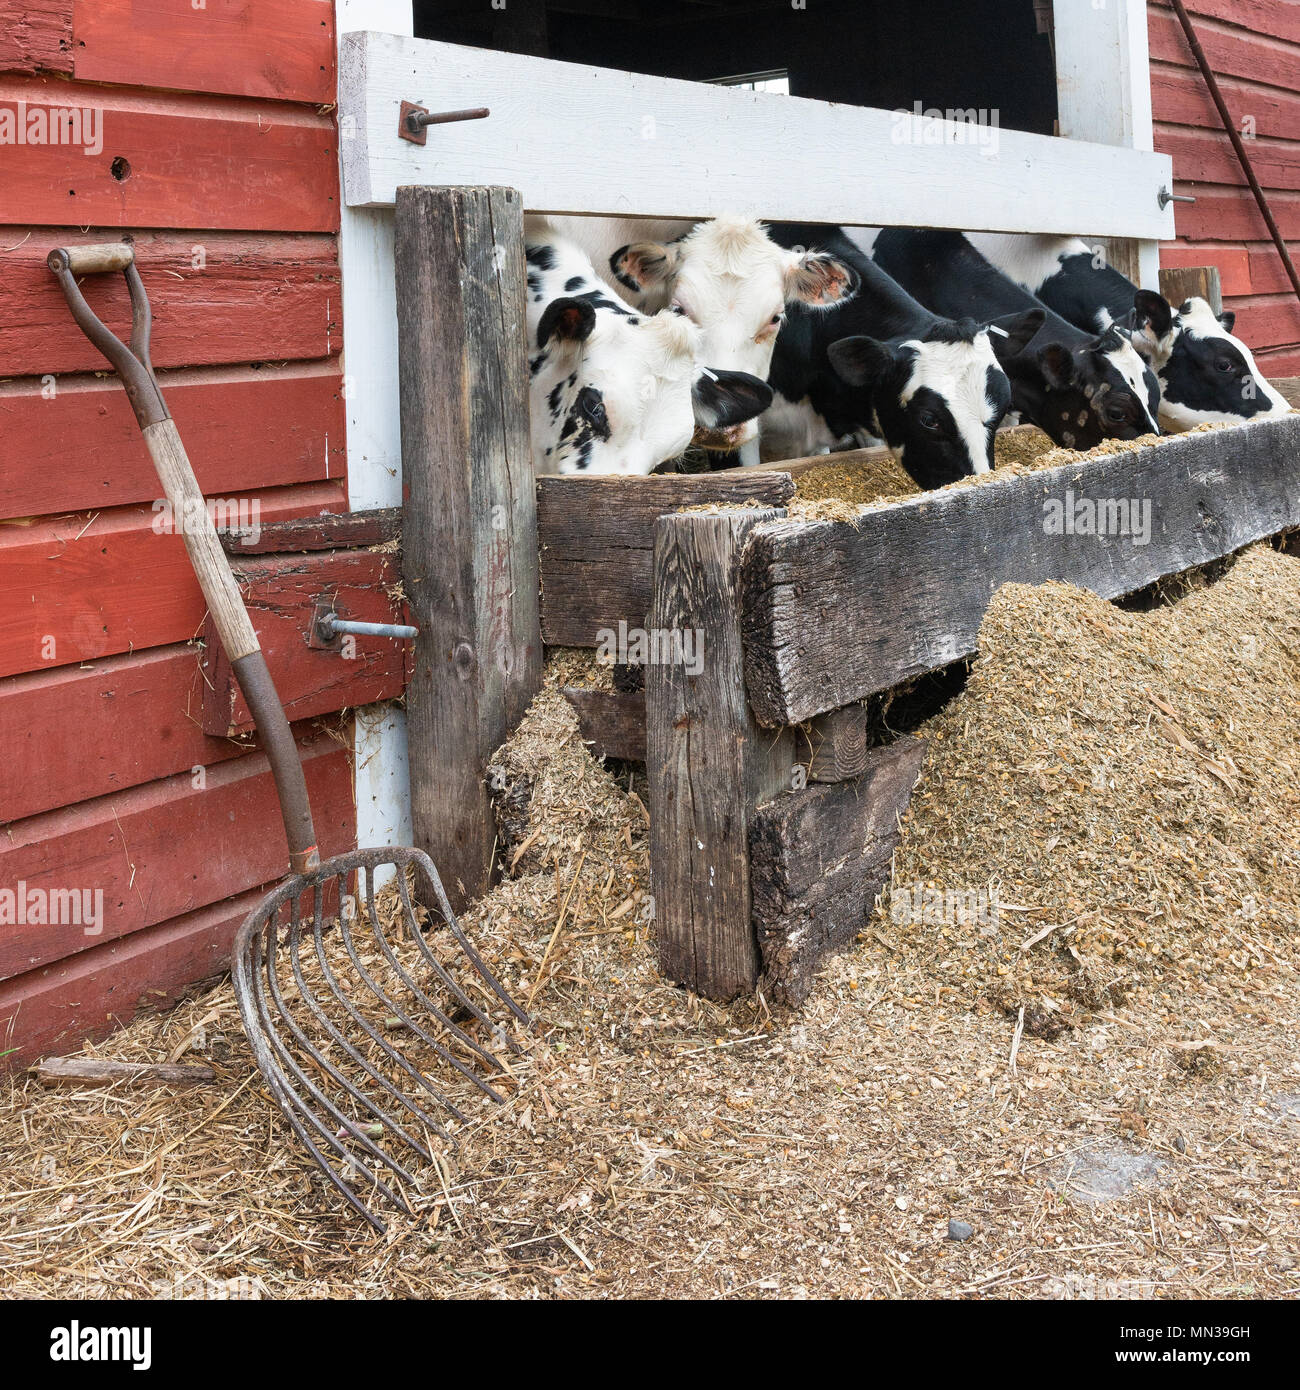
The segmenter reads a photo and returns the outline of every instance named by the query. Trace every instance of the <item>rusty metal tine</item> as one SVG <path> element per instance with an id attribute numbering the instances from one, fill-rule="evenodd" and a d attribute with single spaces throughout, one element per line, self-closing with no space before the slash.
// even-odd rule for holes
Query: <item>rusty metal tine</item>
<path id="1" fill-rule="evenodd" d="M 287 1101 L 290 1109 L 282 1103 L 281 1108 L 317 1162 L 340 1189 L 373 1223 L 377 1221 L 334 1169 L 300 1123 L 296 1122 L 292 1111 L 297 1110 L 346 1161 L 351 1168 L 358 1168 L 371 1179 L 372 1185 L 408 1214 L 413 1214 L 408 1204 L 396 1195 L 372 1173 L 356 1160 L 322 1121 L 312 1112 L 277 1063 L 282 1102 Z M 252 973 L 255 999 L 264 1037 L 273 1040 L 278 1050 L 283 1051 L 275 1038 L 274 1025 L 269 1015 L 262 986 L 263 970 L 255 969 Z M 310 1088 L 311 1083 L 303 1079 Z"/>
<path id="2" fill-rule="evenodd" d="M 355 1087 L 333 1063 L 315 1048 L 297 1022 L 283 997 L 276 972 L 272 968 L 267 970 L 267 980 L 278 1011 L 302 1049 L 315 1065 L 395 1134 L 404 1140 L 422 1158 L 432 1161 L 432 1155 L 391 1116 Z M 294 975 L 302 993 L 303 982 L 298 957 L 299 931 L 290 935 L 289 947 Z M 417 1180 L 405 1169 L 390 1161 L 383 1151 L 376 1149 L 374 1153 L 400 1176 L 413 1183 Z M 322 1095 L 317 1099 L 351 1131 L 352 1124 Z M 340 1040 L 346 1049 L 347 1044 L 323 1015 L 314 1010 L 328 1030 Z M 364 1146 L 370 1147 L 369 1138 L 359 1133 L 355 1135 Z M 296 1074 L 301 1072 L 291 1058 L 286 1058 Z M 318 884 L 315 891 L 319 899 L 320 888 Z M 358 1056 L 357 1060 L 364 1066 L 364 1060 Z M 305 1084 L 311 1085 L 309 1078 L 304 1078 Z"/>
<path id="3" fill-rule="evenodd" d="M 446 894 L 436 867 L 428 856 L 417 850 L 412 857 L 412 861 L 428 879 L 434 891 L 440 911 L 448 929 L 474 965 L 479 974 L 489 983 L 498 997 L 525 1026 L 531 1028 L 532 1020 L 515 1002 L 489 969 L 461 929 Z"/>
<path id="4" fill-rule="evenodd" d="M 424 959 L 450 989 L 462 1006 L 487 1028 L 493 1029 L 492 1021 L 473 1002 L 446 969 L 429 947 L 423 932 L 419 930 L 419 926 L 404 875 L 398 877 L 398 890 L 411 932 Z"/>
<path id="5" fill-rule="evenodd" d="M 340 932 L 356 972 L 376 997 L 403 1023 L 409 1028 L 439 1056 L 487 1094 L 502 1104 L 505 1099 L 473 1071 L 449 1052 L 419 1026 L 402 1007 L 393 1000 L 372 977 L 360 959 L 347 922 L 340 916 Z"/>
<path id="6" fill-rule="evenodd" d="M 356 1049 L 327 1015 L 307 983 L 302 969 L 299 936 L 290 941 L 291 967 L 302 999 L 330 1036 L 372 1079 L 378 1086 L 387 1091 L 423 1124 L 430 1126 L 446 1141 L 449 1137 L 436 1120 L 415 1104 Z M 431 1159 L 432 1155 L 406 1133 L 402 1125 L 367 1097 L 359 1096 L 370 1110 L 396 1132 L 403 1136 L 422 1157 Z M 313 923 L 313 934 L 319 938 L 319 927 Z M 309 1043 L 303 1043 L 310 1051 L 314 1051 Z M 343 1080 L 342 1084 L 350 1090 L 350 1084 Z"/>
<path id="7" fill-rule="evenodd" d="M 484 1061 L 499 1070 L 504 1070 L 497 1059 L 472 1039 L 419 987 L 394 954 L 380 926 L 377 913 L 373 908 L 373 886 L 372 882 L 369 918 L 372 934 L 386 957 L 404 984 L 447 1030 Z M 464 995 L 455 981 L 426 948 L 426 957 L 437 974 L 471 1013 L 491 1030 L 492 1024 Z M 406 919 L 408 930 L 425 946 L 413 913 Z M 399 873 L 397 879 L 404 908 L 410 908 L 403 875 Z"/>
<path id="8" fill-rule="evenodd" d="M 271 1042 L 281 1059 L 327 1113 L 346 1129 L 372 1156 L 390 1168 L 397 1175 L 417 1186 L 416 1178 L 375 1145 L 315 1084 L 303 1071 L 281 1038 L 265 1004 L 265 995 L 262 985 L 263 974 L 259 973 L 257 980 L 259 1003 Z M 364 1104 L 364 1100 L 338 1072 L 310 1046 L 287 1012 L 279 987 L 274 968 L 275 947 L 268 942 L 268 968 L 264 973 L 279 1012 L 314 1061 L 347 1091 Z"/>
<path id="9" fill-rule="evenodd" d="M 382 1050 L 440 1104 L 447 1108 L 456 1119 L 465 1122 L 467 1117 L 447 1098 L 434 1089 L 425 1076 L 412 1065 L 403 1055 L 388 1044 L 343 993 L 325 955 L 321 936 L 316 936 L 316 951 L 318 960 L 331 991 L 347 1013 Z M 443 1138 L 451 1138 L 434 1121 L 434 1126 Z M 342 921 L 340 917 L 340 932 L 342 936 Z"/>

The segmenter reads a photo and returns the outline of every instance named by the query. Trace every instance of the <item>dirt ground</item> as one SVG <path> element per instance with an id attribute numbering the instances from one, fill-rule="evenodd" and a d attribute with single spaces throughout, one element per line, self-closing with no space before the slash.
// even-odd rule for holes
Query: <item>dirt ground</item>
<path id="1" fill-rule="evenodd" d="M 534 840 L 466 926 L 517 998 L 531 999 L 540 1038 L 506 1084 L 507 1103 L 475 1102 L 415 1220 L 395 1216 L 386 1235 L 371 1234 L 330 1195 L 265 1096 L 225 984 L 165 1015 L 141 1018 L 88 1053 L 137 1060 L 210 1060 L 217 1083 L 184 1091 L 44 1090 L 29 1077 L 9 1078 L 0 1116 L 0 1289 L 9 1296 L 123 1297 L 1278 1298 L 1300 1294 L 1300 977 L 1300 560 L 1256 547 L 1215 584 L 1148 612 L 1126 611 L 1064 586 L 1003 590 L 990 613 L 969 687 L 920 732 L 931 746 L 896 861 L 896 903 L 925 904 L 919 885 L 977 896 L 977 911 L 879 909 L 854 948 L 831 963 L 801 1011 L 769 1009 L 761 997 L 718 1008 L 661 981 L 646 904 L 645 814 L 639 799 L 582 752 L 567 705 L 546 691 L 504 765 L 530 771 Z"/>

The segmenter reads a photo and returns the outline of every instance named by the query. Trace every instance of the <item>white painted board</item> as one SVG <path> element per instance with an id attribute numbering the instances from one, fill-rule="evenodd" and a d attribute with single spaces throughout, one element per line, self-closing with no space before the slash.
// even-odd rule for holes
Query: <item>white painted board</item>
<path id="1" fill-rule="evenodd" d="M 518 188 L 531 212 L 702 218 L 727 211 L 776 219 L 867 225 L 909 225 L 1075 234 L 1081 226 L 1103 236 L 1170 238 L 1175 233 L 1172 209 L 1160 209 L 1156 193 L 1172 178 L 1170 158 L 1159 154 L 880 110 L 657 77 L 368 31 L 343 36 L 340 53 L 340 109 L 345 201 L 352 206 L 390 206 L 401 184 L 498 184 Z M 488 106 L 489 119 L 431 127 L 423 148 L 397 137 L 401 100 L 440 110 Z"/>

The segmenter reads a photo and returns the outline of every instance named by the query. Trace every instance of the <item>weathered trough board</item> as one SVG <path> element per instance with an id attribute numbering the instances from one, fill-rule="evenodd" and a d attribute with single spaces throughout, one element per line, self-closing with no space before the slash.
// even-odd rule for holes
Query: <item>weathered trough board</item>
<path id="1" fill-rule="evenodd" d="M 1300 414 L 1285 419 L 1185 435 L 1154 447 L 917 497 L 866 513 L 853 523 L 777 520 L 753 529 L 746 544 L 740 579 L 746 684 L 754 717 L 766 728 L 794 724 L 975 653 L 979 626 L 992 595 L 1002 583 L 1065 580 L 1110 599 L 1300 524 Z M 1110 503 L 1121 498 L 1149 504 L 1150 534 L 1145 544 L 1135 535 L 1049 534 L 1045 522 L 1047 503 Z"/>
<path id="2" fill-rule="evenodd" d="M 685 476 L 586 477 L 562 476 L 539 478 L 537 490 L 542 636 L 548 646 L 598 647 L 603 630 L 616 630 L 620 620 L 640 627 L 651 604 L 654 525 L 660 515 L 711 502 L 738 506 L 750 501 L 781 507 L 794 493 L 794 483 L 785 473 L 754 469 Z"/>

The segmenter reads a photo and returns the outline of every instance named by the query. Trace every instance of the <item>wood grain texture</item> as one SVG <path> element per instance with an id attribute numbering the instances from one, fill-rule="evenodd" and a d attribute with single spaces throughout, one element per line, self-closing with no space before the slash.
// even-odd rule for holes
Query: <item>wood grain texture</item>
<path id="1" fill-rule="evenodd" d="M 377 33 L 344 34 L 340 49 L 340 112 L 356 121 L 357 136 L 341 143 L 349 205 L 392 205 L 398 186 L 435 181 L 447 184 L 501 183 L 519 188 L 530 211 L 707 218 L 723 209 L 776 219 L 883 225 L 957 225 L 965 229 L 1049 232 L 1168 238 L 1174 221 L 1156 202 L 1157 188 L 1172 177 L 1166 156 L 1000 129 L 996 158 L 971 143 L 925 143 L 905 136 L 892 112 L 676 80 Z M 490 119 L 445 127 L 438 140 L 422 148 L 393 138 L 394 112 L 413 86 L 436 91 L 444 109 L 487 105 Z M 682 154 L 697 147 L 703 130 L 725 158 L 692 160 Z M 628 150 L 636 150 L 636 178 L 626 177 Z"/>
<path id="2" fill-rule="evenodd" d="M 387 508 L 318 516 L 276 523 L 260 529 L 259 534 L 225 533 L 221 539 L 230 556 L 328 550 L 343 547 L 400 546 L 401 530 L 401 508 Z"/>
<path id="3" fill-rule="evenodd" d="M 650 802 L 650 868 L 660 966 L 666 977 L 712 999 L 724 1001 L 753 990 L 759 974 L 759 953 L 752 920 L 749 856 L 750 828 L 755 806 L 789 786 L 793 749 L 792 732 L 769 733 L 757 728 L 746 704 L 738 610 L 740 557 L 746 537 L 758 524 L 777 515 L 769 509 L 666 516 L 656 522 L 654 588 L 649 626 L 662 632 L 691 631 L 702 641 L 698 675 L 684 662 L 651 664 L 646 669 L 647 779 Z"/>
<path id="4" fill-rule="evenodd" d="M 0 106 L 25 102 L 28 121 L 39 112 L 42 120 L 65 124 L 71 111 L 82 128 L 80 144 L 6 144 L 5 178 L 0 187 L 0 222 L 108 228 L 181 226 L 198 228 L 327 232 L 338 228 L 337 142 L 333 118 L 296 107 L 230 98 L 154 97 L 117 88 L 59 84 L 43 78 L 0 78 Z"/>
<path id="5" fill-rule="evenodd" d="M 562 692 L 577 713 L 583 741 L 589 744 L 594 757 L 610 757 L 640 762 L 646 759 L 646 711 L 644 691 L 630 692 L 598 690 L 566 686 Z"/>
<path id="6" fill-rule="evenodd" d="M 0 679 L 0 727 L 6 731 L 4 757 L 0 759 L 0 817 L 11 822 L 200 767 L 209 767 L 247 753 L 253 745 L 204 735 L 201 725 L 203 679 L 198 669 L 203 653 L 196 645 L 171 645 L 81 664 Z M 294 729 L 300 739 L 306 736 L 306 725 Z"/>
<path id="7" fill-rule="evenodd" d="M 38 72 L 71 73 L 73 68 L 72 34 L 73 0 L 4 0 L 0 5 L 0 72 Z"/>
<path id="8" fill-rule="evenodd" d="M 738 469 L 709 474 L 638 477 L 542 477 L 537 482 L 542 637 L 550 645 L 588 647 L 599 645 L 602 631 L 615 630 L 620 619 L 639 627 L 650 607 L 655 523 L 659 516 L 691 506 L 709 503 L 738 505 L 750 500 L 781 507 L 795 492 L 790 478 L 772 470 Z"/>
<path id="9" fill-rule="evenodd" d="M 1271 383 L 1294 409 L 1300 409 L 1300 377 L 1291 377 L 1287 378 L 1272 378 Z"/>
<path id="10" fill-rule="evenodd" d="M 1154 61 L 1151 66 L 1153 114 L 1157 122 L 1221 131 L 1222 124 L 1198 70 Z M 1254 119 L 1256 136 L 1293 141 L 1300 126 L 1300 93 L 1252 84 L 1239 79 L 1228 78 L 1219 82 L 1229 109 L 1236 116 L 1248 114 Z"/>
<path id="11" fill-rule="evenodd" d="M 331 601 L 340 617 L 369 622 L 401 622 L 403 605 L 393 597 L 401 575 L 396 556 L 363 550 L 337 550 L 236 561 L 236 577 L 273 677 L 279 698 L 291 722 L 402 695 L 409 644 L 393 638 L 355 637 L 348 647 L 331 651 L 308 646 L 318 600 Z M 253 731 L 253 721 L 226 655 L 215 639 L 211 613 L 204 620 L 202 723 L 205 733 L 225 738 Z"/>
<path id="12" fill-rule="evenodd" d="M 46 1059 L 32 1069 L 35 1079 L 45 1087 L 130 1086 L 182 1086 L 213 1083 L 217 1078 L 213 1068 L 200 1064 L 184 1064 L 128 1062 L 105 1058 L 62 1057 Z"/>
<path id="13" fill-rule="evenodd" d="M 1193 13 L 1193 28 L 1217 78 L 1235 77 L 1292 91 L 1300 89 L 1300 44 L 1272 41 L 1262 33 L 1227 27 L 1213 21 L 1200 23 Z M 1185 35 L 1173 10 L 1148 6 L 1148 25 L 1150 53 L 1153 59 L 1195 69 L 1195 61 Z"/>
<path id="14" fill-rule="evenodd" d="M 1174 243 L 1160 247 L 1161 270 L 1188 267 L 1213 266 L 1219 273 L 1222 293 L 1227 297 L 1252 293 L 1250 252 L 1244 247 L 1233 247 L 1215 243 L 1201 244 Z"/>
<path id="15" fill-rule="evenodd" d="M 1294 461 L 1300 444 L 1300 418 L 1293 417 L 1178 437 L 1152 448 L 924 495 L 866 513 L 854 523 L 776 521 L 755 531 L 746 550 L 742 591 L 747 690 L 758 721 L 769 728 L 798 722 L 973 654 L 988 600 L 1001 584 L 1063 580 L 1112 598 L 1300 523 L 1300 482 Z M 1130 536 L 1048 535 L 1045 528 L 1048 506 L 1065 502 L 1068 491 L 1073 500 L 1133 499 L 1150 504 L 1151 534 L 1147 545 Z"/>
<path id="16" fill-rule="evenodd" d="M 397 197 L 396 238 L 403 476 L 406 490 L 402 554 L 405 592 L 413 621 L 420 629 L 407 701 L 414 842 L 432 856 L 456 907 L 484 892 L 490 881 L 495 834 L 484 774 L 488 760 L 521 719 L 540 682 L 542 645 L 538 621 L 536 504 L 529 443 L 521 200 L 511 188 L 403 188 Z"/>
<path id="17" fill-rule="evenodd" d="M 340 350 L 338 259 L 333 237 L 274 235 L 240 236 L 224 232 L 136 232 L 136 261 L 153 310 L 152 358 L 156 368 L 225 364 L 268 363 L 329 357 Z M 99 239 L 97 235 L 23 224 L 5 232 L 12 249 L 4 258 L 4 274 L 0 278 L 0 376 L 38 377 L 46 373 L 104 371 L 108 365 L 76 326 L 44 258 L 53 246 Z M 86 281 L 82 288 L 89 305 L 121 337 L 130 327 L 130 307 L 125 282 L 121 276 Z"/>
<path id="18" fill-rule="evenodd" d="M 862 774 L 853 780 L 786 792 L 755 812 L 750 837 L 754 921 L 763 964 L 762 984 L 766 998 L 790 1005 L 801 1003 L 811 990 L 816 973 L 830 955 L 847 948 L 865 927 L 877 896 L 889 879 L 892 856 L 899 838 L 899 817 L 906 808 L 922 767 L 924 743 L 904 736 L 893 743 L 869 750 Z"/>
<path id="19" fill-rule="evenodd" d="M 1160 292 L 1173 306 L 1179 306 L 1192 296 L 1206 300 L 1216 314 L 1223 311 L 1221 279 L 1217 267 L 1210 265 L 1197 266 L 1162 267 L 1160 273 Z"/>
<path id="20" fill-rule="evenodd" d="M 101 1037 L 131 1020 L 137 1013 L 170 1007 L 190 990 L 228 970 L 232 943 L 240 924 L 262 899 L 259 889 L 28 972 L 0 984 L 0 1033 L 14 1051 L 0 1059 L 0 1071 L 21 1068 L 40 1056 L 77 1048 L 88 1038 Z"/>
<path id="21" fill-rule="evenodd" d="M 57 890 L 102 893 L 102 917 L 89 932 L 84 922 L 10 922 L 0 927 L 0 979 L 7 979 L 193 911 L 247 889 L 271 885 L 286 872 L 287 850 L 273 780 L 265 756 L 258 752 L 214 767 L 198 780 L 190 772 L 12 824 L 0 839 L 0 886 L 46 897 Z M 355 845 L 350 754 L 327 734 L 300 748 L 324 858 Z"/>
<path id="22" fill-rule="evenodd" d="M 0 527 L 0 610 L 6 617 L 0 628 L 0 676 L 95 660 L 119 652 L 190 640 L 199 632 L 207 608 L 179 535 L 157 533 L 152 527 L 161 514 L 144 507 L 122 507 L 87 515 L 80 514 Z M 265 522 L 339 509 L 345 503 L 341 488 L 334 485 L 309 485 L 252 495 Z"/>
<path id="23" fill-rule="evenodd" d="M 829 711 L 814 718 L 796 737 L 796 758 L 806 769 L 808 781 L 833 783 L 851 780 L 860 776 L 866 771 L 869 756 L 867 744 L 867 711 L 865 705 L 853 704 Z"/>
<path id="24" fill-rule="evenodd" d="M 142 432 L 159 478 L 159 482 L 177 523 L 195 578 L 207 603 L 208 615 L 226 655 L 233 662 L 259 650 L 257 638 L 241 598 L 204 497 L 195 477 L 173 418 L 166 418 L 144 427 Z"/>
<path id="25" fill-rule="evenodd" d="M 335 38 L 332 0 L 204 0 L 200 7 L 191 0 L 152 0 L 145 6 L 137 0 L 75 0 L 73 34 L 76 46 L 76 75 L 79 80 L 325 104 L 335 100 Z"/>

